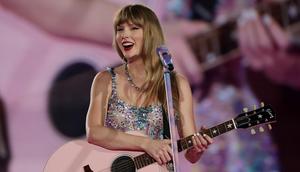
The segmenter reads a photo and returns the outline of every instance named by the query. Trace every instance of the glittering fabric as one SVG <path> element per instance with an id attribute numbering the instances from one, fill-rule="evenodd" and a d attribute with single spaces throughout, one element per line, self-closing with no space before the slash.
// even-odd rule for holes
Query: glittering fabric
<path id="1" fill-rule="evenodd" d="M 116 75 L 113 70 L 113 67 L 108 69 L 112 76 L 112 93 L 109 99 L 108 104 L 108 108 L 106 117 L 105 122 L 105 126 L 119 130 L 124 132 L 131 131 L 138 131 L 154 139 L 163 139 L 163 114 L 162 105 L 152 105 L 145 107 L 139 107 L 131 105 L 119 98 L 117 94 Z"/>

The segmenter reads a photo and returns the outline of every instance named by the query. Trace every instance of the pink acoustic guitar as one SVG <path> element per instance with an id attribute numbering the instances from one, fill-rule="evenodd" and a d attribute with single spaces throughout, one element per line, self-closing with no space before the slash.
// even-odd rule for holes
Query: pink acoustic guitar
<path id="1" fill-rule="evenodd" d="M 137 172 L 135 171 L 144 172 L 166 172 L 168 171 L 166 167 L 159 166 L 152 157 L 143 152 L 116 151 L 108 150 L 92 144 L 90 144 L 84 140 L 75 140 L 67 143 L 60 148 L 51 156 L 46 165 L 44 172 Z M 232 130 L 239 128 L 247 128 L 262 124 L 268 124 L 270 129 L 270 123 L 276 122 L 276 115 L 270 106 L 264 106 L 258 109 L 248 112 L 241 113 L 235 118 L 195 134 L 207 134 L 212 138 Z M 193 135 L 188 136 L 188 137 L 178 140 L 178 151 L 180 152 L 193 146 L 191 139 Z M 250 131 L 253 135 L 254 130 Z M 130 133 L 134 135 L 138 133 Z"/>

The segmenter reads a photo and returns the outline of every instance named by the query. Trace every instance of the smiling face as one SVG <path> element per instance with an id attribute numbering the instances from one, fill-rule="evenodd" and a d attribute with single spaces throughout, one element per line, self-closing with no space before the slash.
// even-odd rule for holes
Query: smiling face
<path id="1" fill-rule="evenodd" d="M 143 46 L 143 40 L 144 42 L 143 35 L 143 28 L 140 26 L 128 21 L 129 22 L 124 22 L 117 26 L 116 31 L 116 35 L 115 37 L 117 45 L 121 51 L 124 57 L 128 60 L 142 56 L 141 55 L 141 54 Z"/>
<path id="2" fill-rule="evenodd" d="M 154 12 L 150 9 L 142 5 L 135 4 L 123 7 L 116 15 L 114 19 L 114 33 L 113 46 L 117 51 L 118 55 L 124 60 L 129 60 L 133 61 L 135 59 L 142 59 L 145 65 L 145 69 L 150 75 L 151 70 L 161 64 L 158 57 L 157 59 L 156 48 L 164 44 L 164 38 L 160 24 L 157 17 Z"/>

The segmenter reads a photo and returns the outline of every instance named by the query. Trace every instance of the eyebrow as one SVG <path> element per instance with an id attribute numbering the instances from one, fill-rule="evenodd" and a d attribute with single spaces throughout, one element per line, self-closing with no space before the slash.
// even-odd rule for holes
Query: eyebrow
<path id="1" fill-rule="evenodd" d="M 132 23 L 127 22 L 123 22 L 119 24 L 118 23 L 117 27 L 122 27 L 123 24 L 126 23 L 130 26 L 134 26 L 143 27 L 137 24 L 135 24 L 131 22 Z"/>

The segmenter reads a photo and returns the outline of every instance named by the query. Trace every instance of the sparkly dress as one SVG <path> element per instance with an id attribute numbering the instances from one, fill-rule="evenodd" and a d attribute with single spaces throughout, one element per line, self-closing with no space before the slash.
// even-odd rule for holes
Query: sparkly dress
<path id="1" fill-rule="evenodd" d="M 113 68 L 108 68 L 108 72 L 109 71 L 112 77 L 112 91 L 111 96 L 108 101 L 108 107 L 107 114 L 105 120 L 105 126 L 125 132 L 132 131 L 137 131 L 154 139 L 163 139 L 163 111 L 161 103 L 157 105 L 152 105 L 145 107 L 138 107 L 127 103 L 123 100 L 119 98 L 117 92 L 116 75 Z"/>

